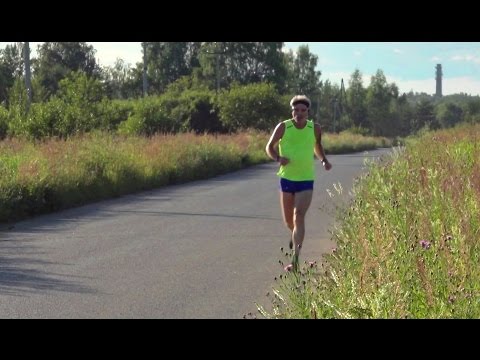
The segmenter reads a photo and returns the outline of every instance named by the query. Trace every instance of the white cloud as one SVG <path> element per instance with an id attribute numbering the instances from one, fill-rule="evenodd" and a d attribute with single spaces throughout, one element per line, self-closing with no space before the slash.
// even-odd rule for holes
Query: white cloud
<path id="1" fill-rule="evenodd" d="M 403 51 L 397 48 L 396 48 L 392 50 L 394 51 L 393 52 L 397 54 L 403 54 Z"/>
<path id="2" fill-rule="evenodd" d="M 437 56 L 433 56 L 431 59 L 432 62 L 441 62 L 441 58 Z"/>
<path id="3" fill-rule="evenodd" d="M 478 64 L 480 64 L 480 56 L 470 55 L 472 54 L 469 54 L 465 55 L 456 55 L 451 57 L 451 60 L 455 61 L 459 61 L 472 62 Z"/>

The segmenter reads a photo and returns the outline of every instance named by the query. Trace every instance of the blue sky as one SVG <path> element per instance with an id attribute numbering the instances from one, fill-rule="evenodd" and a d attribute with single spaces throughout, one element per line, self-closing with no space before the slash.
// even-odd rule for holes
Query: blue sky
<path id="1" fill-rule="evenodd" d="M 384 42 L 285 42 L 285 49 L 297 50 L 300 45 L 304 44 L 309 46 L 310 52 L 318 56 L 318 68 L 322 73 L 321 80 L 329 79 L 333 83 L 339 84 L 342 78 L 348 88 L 348 79 L 357 67 L 364 76 L 364 86 L 368 86 L 371 77 L 379 69 L 383 70 L 389 83 L 395 82 L 402 93 L 411 91 L 435 94 L 435 70 L 436 64 L 442 64 L 443 76 L 443 95 L 463 92 L 472 95 L 480 95 L 480 42 Z M 91 44 L 97 51 L 96 55 L 100 65 L 113 65 L 117 57 L 133 65 L 141 60 L 141 47 L 139 42 L 92 42 Z M 31 43 L 31 48 L 34 56 L 38 43 Z M 0 42 L 0 48 L 4 48 L 7 43 Z"/>
<path id="2" fill-rule="evenodd" d="M 402 93 L 411 91 L 435 94 L 435 69 L 437 64 L 441 64 L 443 73 L 442 86 L 444 95 L 462 92 L 473 95 L 480 95 L 480 42 L 471 43 L 463 42 L 452 43 L 440 42 L 317 42 L 298 43 L 285 43 L 287 48 L 296 49 L 303 44 L 308 45 L 310 52 L 318 56 L 318 68 L 322 73 L 321 79 L 328 79 L 332 82 L 339 83 L 343 77 L 346 86 L 351 75 L 357 67 L 364 76 L 364 86 L 368 86 L 371 77 L 379 69 L 383 70 L 389 83 L 395 82 Z"/>

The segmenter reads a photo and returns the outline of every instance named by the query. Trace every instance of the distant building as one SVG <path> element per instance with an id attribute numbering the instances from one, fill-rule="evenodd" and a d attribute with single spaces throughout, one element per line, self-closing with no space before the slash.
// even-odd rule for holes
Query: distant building
<path id="1" fill-rule="evenodd" d="M 436 67 L 436 91 L 435 96 L 438 97 L 442 97 L 442 74 L 443 76 L 442 70 L 442 66 L 441 64 L 437 64 Z"/>

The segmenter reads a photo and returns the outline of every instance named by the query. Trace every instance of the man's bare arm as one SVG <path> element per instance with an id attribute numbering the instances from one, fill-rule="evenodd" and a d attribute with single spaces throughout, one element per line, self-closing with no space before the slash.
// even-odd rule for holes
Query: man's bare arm
<path id="1" fill-rule="evenodd" d="M 279 161 L 280 157 L 278 151 L 278 147 L 277 145 L 281 138 L 283 137 L 285 129 L 285 124 L 282 122 L 277 125 L 272 134 L 267 144 L 265 149 L 268 156 L 272 159 L 276 161 Z"/>
<path id="2" fill-rule="evenodd" d="M 330 170 L 332 166 L 326 157 L 321 140 L 321 128 L 319 124 L 315 123 L 315 134 L 316 140 L 314 150 L 315 154 L 319 160 L 321 160 L 326 170 Z"/>

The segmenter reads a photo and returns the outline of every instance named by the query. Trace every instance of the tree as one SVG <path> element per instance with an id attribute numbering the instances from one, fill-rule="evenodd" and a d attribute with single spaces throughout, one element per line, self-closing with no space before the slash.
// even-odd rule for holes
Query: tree
<path id="1" fill-rule="evenodd" d="M 469 100 L 465 106 L 465 120 L 471 122 L 480 122 L 480 97 L 476 97 L 476 98 L 469 99 Z"/>
<path id="2" fill-rule="evenodd" d="M 268 82 L 276 84 L 278 89 L 284 87 L 286 76 L 286 69 L 284 65 L 282 49 L 284 43 L 278 42 L 237 42 L 235 43 L 229 43 L 228 47 L 229 51 L 225 57 L 225 76 L 228 82 L 237 82 L 241 84 L 249 84 L 261 82 Z"/>
<path id="3" fill-rule="evenodd" d="M 398 88 L 387 83 L 386 78 L 382 70 L 378 69 L 375 75 L 371 77 L 371 81 L 367 91 L 366 101 L 367 101 L 368 116 L 373 135 L 378 136 L 393 136 L 394 132 L 395 124 L 390 116 L 390 106 L 391 102 L 398 94 Z"/>
<path id="4" fill-rule="evenodd" d="M 304 94 L 313 97 L 313 94 L 317 94 L 321 85 L 320 81 L 321 71 L 315 70 L 318 62 L 318 56 L 310 53 L 308 45 L 300 45 L 293 58 L 287 54 L 287 59 L 289 58 L 293 60 L 293 64 L 290 64 L 290 71 L 288 91 L 293 94 Z"/>
<path id="5" fill-rule="evenodd" d="M 323 129 L 326 131 L 331 131 L 336 130 L 336 123 L 334 127 L 334 110 L 333 103 L 335 98 L 340 91 L 340 87 L 336 84 L 331 84 L 330 80 L 326 80 L 321 86 L 320 90 L 320 94 L 318 96 L 318 102 L 319 106 L 318 111 L 318 120 L 321 124 Z"/>
<path id="6" fill-rule="evenodd" d="M 199 54 L 199 60 L 203 77 L 211 89 L 215 87 L 217 90 L 228 87 L 233 83 L 243 85 L 264 82 L 274 83 L 279 91 L 285 88 L 287 72 L 282 51 L 283 43 L 279 42 L 206 42 L 202 44 Z"/>
<path id="7" fill-rule="evenodd" d="M 434 113 L 434 107 L 431 101 L 425 99 L 418 102 L 415 107 L 414 112 L 414 117 L 412 123 L 412 131 L 416 132 L 424 127 L 436 127 L 436 121 Z"/>
<path id="8" fill-rule="evenodd" d="M 41 87 L 41 92 L 40 96 L 42 100 L 48 99 L 58 91 L 59 81 L 65 78 L 71 71 L 81 71 L 90 77 L 97 79 L 101 77 L 101 70 L 96 61 L 95 56 L 96 50 L 91 46 L 83 42 L 46 42 L 38 47 L 38 61 L 34 67 L 34 73 Z"/>
<path id="9" fill-rule="evenodd" d="M 451 102 L 439 104 L 436 112 L 439 123 L 442 127 L 447 128 L 452 127 L 463 120 L 463 111 L 461 107 Z"/>
<path id="10" fill-rule="evenodd" d="M 7 45 L 4 49 L 0 49 L 0 103 L 8 103 L 8 92 L 14 84 L 16 78 L 22 76 L 23 72 L 23 62 L 20 43 L 17 43 L 12 45 Z"/>
<path id="11" fill-rule="evenodd" d="M 107 95 L 109 98 L 124 99 L 128 98 L 131 94 L 130 89 L 130 85 L 132 81 L 132 74 L 131 70 L 130 65 L 125 63 L 124 59 L 117 58 L 113 66 L 109 66 L 103 67 L 102 71 L 103 75 L 102 75 Z"/>
<path id="12" fill-rule="evenodd" d="M 359 69 L 355 69 L 350 78 L 349 82 L 349 86 L 346 92 L 347 94 L 347 101 L 349 105 L 350 115 L 353 122 L 354 126 L 359 127 L 368 128 L 367 110 L 366 105 L 366 95 L 367 91 L 363 86 L 362 74 Z"/>
<path id="13" fill-rule="evenodd" d="M 147 42 L 142 44 L 146 58 L 146 70 L 149 86 L 149 92 L 158 94 L 163 93 L 168 85 L 183 76 L 191 74 L 194 67 L 199 65 L 197 57 L 200 46 L 200 43 L 188 42 Z M 143 74 L 143 71 L 139 73 Z"/>
<path id="14" fill-rule="evenodd" d="M 397 116 L 398 121 L 398 125 L 397 127 L 399 136 L 406 136 L 410 134 L 412 130 L 412 120 L 414 116 L 414 112 L 412 107 L 409 103 L 407 99 L 407 95 L 405 93 L 398 97 L 398 98 L 394 103 L 395 108 L 394 110 Z"/>

